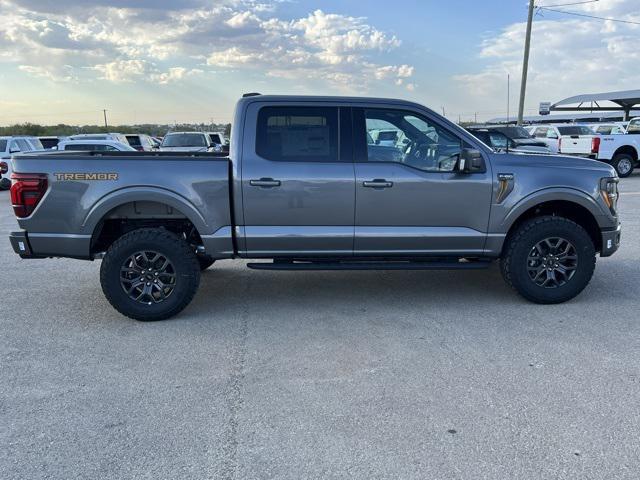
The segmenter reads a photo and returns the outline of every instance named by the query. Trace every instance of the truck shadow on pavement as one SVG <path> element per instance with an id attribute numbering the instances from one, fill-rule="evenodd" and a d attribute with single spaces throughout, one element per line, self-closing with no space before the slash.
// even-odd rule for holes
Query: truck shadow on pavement
<path id="1" fill-rule="evenodd" d="M 495 311 L 497 306 L 515 310 L 538 308 L 541 313 L 549 309 L 586 308 L 592 303 L 611 302 L 614 278 L 639 275 L 630 268 L 625 273 L 623 265 L 599 265 L 591 283 L 583 293 L 571 301 L 561 305 L 549 306 L 534 305 L 521 298 L 503 281 L 497 263 L 486 270 L 476 271 L 379 271 L 301 272 L 253 271 L 235 263 L 219 262 L 203 273 L 199 291 L 192 303 L 178 318 L 208 313 L 217 317 L 242 311 L 246 314 L 272 317 L 298 315 L 319 315 L 331 312 L 347 316 L 362 311 L 384 311 L 399 315 L 406 313 L 471 312 L 478 309 Z"/>

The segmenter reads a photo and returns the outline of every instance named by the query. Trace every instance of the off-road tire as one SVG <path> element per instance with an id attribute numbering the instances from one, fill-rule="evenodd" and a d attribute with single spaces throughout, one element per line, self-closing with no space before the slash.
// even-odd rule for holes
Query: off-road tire
<path id="1" fill-rule="evenodd" d="M 198 288 L 200 279 L 200 265 L 196 256 L 189 244 L 178 236 L 166 230 L 159 228 L 146 228 L 132 231 L 122 236 L 109 247 L 101 264 L 100 275 L 101 286 L 108 301 L 117 311 L 130 318 L 142 321 L 153 321 L 167 319 L 179 313 L 191 302 Z M 160 253 L 170 261 L 175 271 L 175 284 L 172 292 L 168 297 L 159 303 L 146 304 L 136 301 L 129 296 L 121 283 L 120 276 L 122 267 L 129 257 L 140 251 L 152 251 Z"/>
<path id="2" fill-rule="evenodd" d="M 200 270 L 203 271 L 207 269 L 212 265 L 215 263 L 215 259 L 208 255 L 197 255 L 197 259 L 199 263 L 200 267 Z"/>
<path id="3" fill-rule="evenodd" d="M 562 217 L 548 216 L 544 216 L 531 219 L 523 223 L 507 240 L 500 263 L 502 275 L 506 282 L 523 297 L 532 302 L 542 304 L 555 304 L 567 301 L 578 295 L 588 284 L 592 277 L 596 262 L 596 254 L 594 245 L 591 238 L 584 228 L 572 221 Z M 547 288 L 537 285 L 530 277 L 528 271 L 528 260 L 530 252 L 540 242 L 552 237 L 564 238 L 574 245 L 577 258 L 577 267 L 574 274 L 565 284 L 551 288 Z"/>
<path id="4" fill-rule="evenodd" d="M 628 154 L 621 153 L 614 156 L 610 164 L 614 167 L 620 178 L 624 178 L 629 177 L 632 173 L 635 166 L 635 162 L 632 156 Z M 623 167 L 629 164 L 632 166 L 629 168 Z"/>

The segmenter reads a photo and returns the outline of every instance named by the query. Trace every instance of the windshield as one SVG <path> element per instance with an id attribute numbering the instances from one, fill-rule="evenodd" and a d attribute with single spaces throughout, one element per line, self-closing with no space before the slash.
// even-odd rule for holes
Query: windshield
<path id="1" fill-rule="evenodd" d="M 512 127 L 496 128 L 495 130 L 502 133 L 506 136 L 511 139 L 528 139 L 532 138 L 531 134 L 523 127 L 514 126 Z"/>
<path id="2" fill-rule="evenodd" d="M 170 134 L 166 136 L 162 143 L 162 147 L 207 147 L 204 135 L 196 133 L 186 133 L 184 134 Z"/>
<path id="3" fill-rule="evenodd" d="M 566 127 L 558 127 L 558 131 L 559 131 L 561 135 L 593 135 L 594 133 L 589 127 L 583 126 L 568 126 Z"/>
<path id="4" fill-rule="evenodd" d="M 7 147 L 7 140 L 0 139 L 0 152 L 2 152 L 6 151 Z"/>

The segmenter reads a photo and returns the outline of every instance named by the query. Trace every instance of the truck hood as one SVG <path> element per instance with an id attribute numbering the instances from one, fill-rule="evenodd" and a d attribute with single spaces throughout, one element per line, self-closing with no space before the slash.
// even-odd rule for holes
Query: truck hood
<path id="1" fill-rule="evenodd" d="M 520 154 L 499 154 L 494 157 L 501 166 L 506 166 L 511 165 L 520 167 L 525 166 L 539 168 L 546 168 L 556 170 L 586 170 L 602 172 L 604 176 L 617 176 L 614 169 L 609 165 L 600 161 L 581 157 L 570 156 L 552 155 Z"/>

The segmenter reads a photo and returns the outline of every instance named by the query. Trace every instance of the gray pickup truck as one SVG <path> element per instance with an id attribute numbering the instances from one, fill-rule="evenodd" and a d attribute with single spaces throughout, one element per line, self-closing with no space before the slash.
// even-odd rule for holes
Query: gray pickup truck
<path id="1" fill-rule="evenodd" d="M 237 103 L 229 155 L 157 153 L 63 153 L 56 155 L 15 157 L 10 196 L 21 230 L 9 234 L 14 250 L 23 258 L 68 257 L 90 260 L 102 258 L 100 278 L 105 296 L 118 311 L 137 320 L 158 320 L 177 314 L 191 302 L 200 281 L 200 272 L 221 258 L 264 259 L 246 266 L 256 269 L 296 270 L 389 269 L 479 269 L 499 258 L 504 279 L 527 300 L 540 303 L 558 303 L 573 298 L 585 288 L 594 273 L 597 252 L 603 257 L 613 254 L 619 247 L 620 229 L 616 208 L 618 179 L 612 166 L 582 158 L 499 153 L 428 108 L 407 101 L 366 98 L 269 96 L 248 93 Z M 396 131 L 391 140 L 375 133 Z"/>

